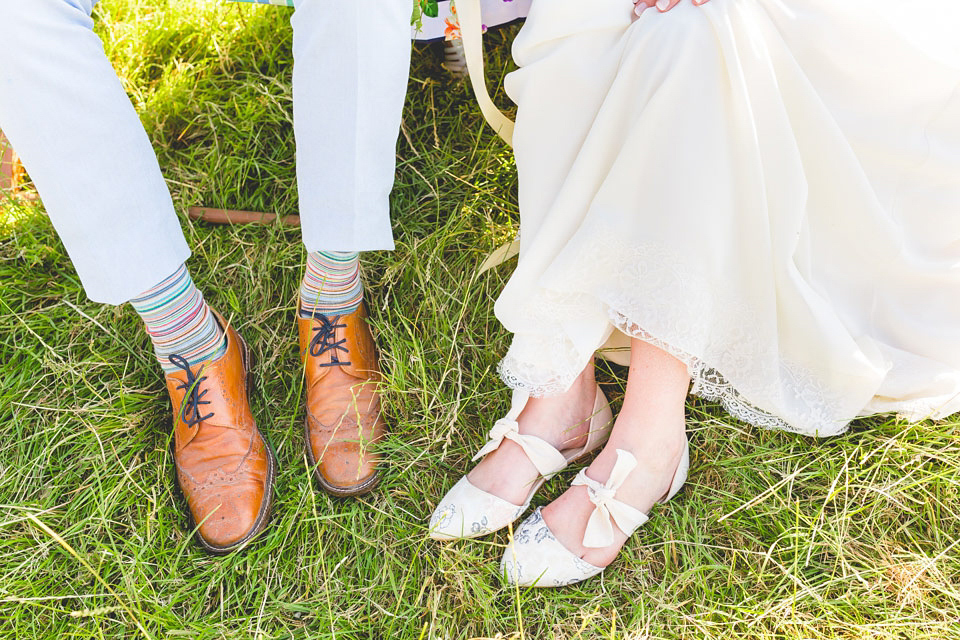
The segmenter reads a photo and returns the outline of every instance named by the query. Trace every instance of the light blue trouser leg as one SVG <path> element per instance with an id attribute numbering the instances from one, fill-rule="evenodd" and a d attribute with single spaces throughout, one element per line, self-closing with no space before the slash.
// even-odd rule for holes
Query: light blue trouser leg
<path id="1" fill-rule="evenodd" d="M 308 251 L 358 251 L 393 248 L 388 199 L 394 180 L 397 142 L 410 65 L 412 0 L 350 0 L 344 3 L 327 0 L 298 0 L 292 21 L 294 32 L 294 125 L 297 143 L 297 168 L 303 240 Z"/>
<path id="2" fill-rule="evenodd" d="M 73 262 L 90 299 L 111 304 L 121 304 L 169 276 L 190 254 L 152 148 L 135 111 L 92 29 L 91 11 L 96 0 L 0 0 L 0 41 L 3 45 L 3 60 L 0 64 L 0 126 L 22 159 Z"/>
<path id="3" fill-rule="evenodd" d="M 0 42 L 4 43 L 5 60 L 0 67 L 0 123 L 36 183 L 42 199 L 91 299 L 112 304 L 124 303 L 169 276 L 190 256 L 154 153 L 139 120 L 92 29 L 91 13 L 95 0 L 0 0 Z M 302 0 L 294 15 L 294 113 L 304 243 L 308 250 L 352 251 L 393 248 L 388 198 L 394 180 L 396 145 L 409 68 L 411 0 L 357 0 L 334 4 L 326 0 Z"/>

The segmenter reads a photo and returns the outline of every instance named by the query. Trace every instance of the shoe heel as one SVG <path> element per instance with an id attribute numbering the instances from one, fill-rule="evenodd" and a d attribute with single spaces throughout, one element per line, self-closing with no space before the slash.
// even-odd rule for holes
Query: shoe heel
<path id="1" fill-rule="evenodd" d="M 690 464 L 689 445 L 685 443 L 685 447 L 680 461 L 676 470 L 669 490 L 657 503 L 661 504 L 665 503 L 671 499 L 681 490 L 685 483 L 687 478 Z"/>
<path id="2" fill-rule="evenodd" d="M 606 397 L 598 385 L 593 414 L 590 419 L 587 441 L 583 447 L 571 453 L 567 459 L 569 465 L 583 460 L 598 448 L 605 444 L 608 438 L 614 422 L 613 415 Z"/>

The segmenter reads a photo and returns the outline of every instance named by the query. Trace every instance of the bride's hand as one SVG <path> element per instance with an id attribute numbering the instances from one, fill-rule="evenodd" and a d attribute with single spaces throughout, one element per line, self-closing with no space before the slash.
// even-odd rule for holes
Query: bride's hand
<path id="1" fill-rule="evenodd" d="M 635 4 L 635 15 L 640 16 L 647 8 L 656 8 L 662 13 L 668 11 L 676 6 L 682 0 L 634 0 Z M 693 4 L 699 6 L 710 0 L 691 0 Z"/>

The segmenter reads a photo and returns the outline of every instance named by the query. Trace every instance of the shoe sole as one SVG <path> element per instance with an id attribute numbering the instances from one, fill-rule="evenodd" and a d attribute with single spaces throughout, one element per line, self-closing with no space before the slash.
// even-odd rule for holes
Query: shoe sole
<path id="1" fill-rule="evenodd" d="M 609 439 L 610 432 L 615 421 L 615 419 L 612 415 L 609 420 L 603 425 L 602 429 L 606 430 L 607 432 L 603 438 L 599 439 L 581 452 L 575 456 L 567 460 L 567 466 L 581 462 L 586 459 L 597 450 L 605 446 Z"/>
<path id="2" fill-rule="evenodd" d="M 277 464 L 276 456 L 272 446 L 255 423 L 255 427 L 267 451 L 268 463 L 265 495 L 262 502 L 260 510 L 251 531 L 238 541 L 227 546 L 222 547 L 211 544 L 205 540 L 197 528 L 195 535 L 198 542 L 205 550 L 214 555 L 226 555 L 246 545 L 265 530 L 268 523 L 274 497 L 273 485 Z M 246 342 L 240 337 L 241 354 L 246 374 L 246 386 L 248 404 L 256 386 L 252 369 L 254 360 L 251 352 Z M 196 529 L 196 523 L 188 508 L 191 528 Z"/>
<path id="3" fill-rule="evenodd" d="M 376 487 L 380 478 L 380 474 L 379 470 L 375 471 L 372 476 L 363 482 L 349 487 L 341 487 L 331 484 L 323 477 L 318 468 L 318 462 L 314 456 L 310 445 L 309 426 L 309 417 L 304 418 L 304 444 L 307 457 L 313 470 L 313 474 L 321 488 L 329 494 L 339 497 L 351 497 L 361 495 L 369 492 Z"/>

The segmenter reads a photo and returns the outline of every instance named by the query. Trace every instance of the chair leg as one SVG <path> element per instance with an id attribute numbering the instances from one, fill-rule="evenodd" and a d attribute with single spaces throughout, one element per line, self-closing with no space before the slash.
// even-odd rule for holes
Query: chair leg
<path id="1" fill-rule="evenodd" d="M 469 75 L 464 52 L 462 39 L 458 38 L 451 40 L 447 40 L 443 42 L 444 50 L 444 58 L 443 67 L 455 78 L 459 79 L 467 77 Z"/>

